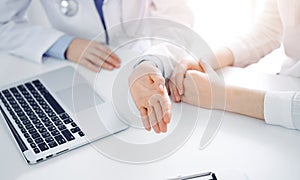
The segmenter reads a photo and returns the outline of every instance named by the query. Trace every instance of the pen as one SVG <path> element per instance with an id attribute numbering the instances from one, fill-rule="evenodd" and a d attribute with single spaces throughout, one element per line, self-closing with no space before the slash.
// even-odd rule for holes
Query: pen
<path id="1" fill-rule="evenodd" d="M 183 176 L 179 176 L 175 178 L 167 179 L 170 180 L 217 180 L 217 179 L 214 173 L 210 172 L 207 172 L 203 173 L 198 173 L 193 175 Z"/>

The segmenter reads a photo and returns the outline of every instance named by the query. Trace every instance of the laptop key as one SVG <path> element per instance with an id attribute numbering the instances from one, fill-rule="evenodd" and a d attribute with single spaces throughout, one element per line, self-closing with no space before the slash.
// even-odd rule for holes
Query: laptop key
<path id="1" fill-rule="evenodd" d="M 7 90 L 8 89 L 2 91 L 2 93 L 3 93 L 5 97 L 9 97 L 7 96 L 11 93 Z"/>
<path id="2" fill-rule="evenodd" d="M 33 128 L 34 128 L 32 124 L 30 124 L 32 123 L 28 124 L 24 127 L 28 130 L 29 130 Z"/>
<path id="3" fill-rule="evenodd" d="M 58 120 L 60 121 L 56 121 L 53 123 L 57 126 L 64 124 L 61 122 L 63 121 Z"/>
<path id="4" fill-rule="evenodd" d="M 61 132 L 68 141 L 74 140 L 76 138 L 68 131 L 70 130 L 65 129 L 67 130 L 64 130 Z"/>
<path id="5" fill-rule="evenodd" d="M 49 149 L 49 148 L 46 143 L 43 142 L 43 143 L 38 144 L 38 146 L 41 151 L 45 151 Z"/>
<path id="6" fill-rule="evenodd" d="M 41 133 L 43 133 L 47 132 L 47 129 L 43 127 L 41 128 L 40 128 L 37 130 Z"/>
<path id="7" fill-rule="evenodd" d="M 16 114 L 12 111 L 9 112 L 11 116 L 14 116 Z"/>
<path id="8" fill-rule="evenodd" d="M 53 141 L 55 140 L 51 137 L 47 137 L 46 139 L 45 137 L 45 141 L 48 143 Z"/>
<path id="9" fill-rule="evenodd" d="M 62 120 L 69 118 L 69 115 L 65 113 L 59 115 Z"/>
<path id="10" fill-rule="evenodd" d="M 82 131 L 79 131 L 78 134 L 82 137 L 85 135 Z"/>
<path id="11" fill-rule="evenodd" d="M 55 139 L 58 143 L 58 144 L 62 144 L 66 143 L 66 141 L 63 137 L 62 135 L 59 135 L 54 137 Z"/>
<path id="12" fill-rule="evenodd" d="M 34 148 L 34 152 L 37 154 L 41 152 L 40 151 L 38 148 Z"/>
<path id="13" fill-rule="evenodd" d="M 39 80 L 35 80 L 31 82 L 38 88 L 39 87 L 44 87 L 40 81 Z"/>
<path id="14" fill-rule="evenodd" d="M 30 124 L 30 121 L 29 120 L 26 120 L 22 121 L 24 125 Z"/>
<path id="15" fill-rule="evenodd" d="M 43 138 L 45 138 L 50 137 L 50 133 L 48 132 L 43 133 L 41 134 Z"/>
<path id="16" fill-rule="evenodd" d="M 31 116 L 35 115 L 33 111 L 32 110 L 28 110 L 27 112 L 26 110 L 26 114 L 29 116 Z"/>
<path id="17" fill-rule="evenodd" d="M 51 135 L 54 136 L 60 135 L 60 132 L 57 130 L 55 130 L 51 132 Z"/>
<path id="18" fill-rule="evenodd" d="M 11 115 L 12 117 L 15 121 L 18 120 L 19 120 L 17 116 L 15 115 Z"/>
<path id="19" fill-rule="evenodd" d="M 58 144 L 54 141 L 52 141 L 48 143 L 49 147 L 52 148 L 56 147 Z"/>
<path id="20" fill-rule="evenodd" d="M 34 134 L 33 133 L 31 137 L 34 139 L 40 138 L 41 136 L 37 133 Z"/>
<path id="21" fill-rule="evenodd" d="M 72 127 L 76 127 L 78 125 L 74 122 L 72 122 L 71 125 Z"/>
<path id="22" fill-rule="evenodd" d="M 37 116 L 35 115 L 31 115 L 30 114 L 29 119 L 34 120 L 32 119 L 37 119 Z"/>
<path id="23" fill-rule="evenodd" d="M 53 112 L 46 112 L 50 118 L 51 117 L 55 116 L 57 115 Z"/>
<path id="24" fill-rule="evenodd" d="M 0 91 L 0 98 L 3 102 L 4 98 L 4 97 Z"/>
<path id="25" fill-rule="evenodd" d="M 30 146 L 33 148 L 37 147 L 35 143 L 31 143 Z"/>
<path id="26" fill-rule="evenodd" d="M 27 142 L 30 143 L 34 142 L 33 141 L 33 139 L 31 138 L 27 138 Z"/>
<path id="27" fill-rule="evenodd" d="M 52 131 L 56 130 L 55 126 L 49 126 L 48 129 L 50 131 Z"/>
<path id="28" fill-rule="evenodd" d="M 37 133 L 36 129 L 34 128 L 30 129 L 28 132 L 31 134 Z"/>
<path id="29" fill-rule="evenodd" d="M 69 123 L 73 122 L 73 120 L 69 118 L 67 119 L 65 119 L 64 122 L 65 124 L 69 124 Z"/>
<path id="30" fill-rule="evenodd" d="M 60 131 L 64 130 L 65 128 L 66 130 L 66 126 L 62 125 L 58 125 L 60 126 L 57 126 Z"/>
<path id="31" fill-rule="evenodd" d="M 79 127 L 74 127 L 76 128 L 72 128 L 71 131 L 73 133 L 75 133 L 81 131 Z"/>
<path id="32" fill-rule="evenodd" d="M 41 104 L 41 106 L 44 110 L 45 109 L 51 108 L 45 103 L 43 104 Z"/>
<path id="33" fill-rule="evenodd" d="M 35 126 L 37 129 L 42 128 L 45 126 L 41 123 L 36 123 Z"/>
<path id="34" fill-rule="evenodd" d="M 46 117 L 47 116 L 43 113 L 39 113 L 38 116 L 40 118 Z"/>
<path id="35" fill-rule="evenodd" d="M 46 122 L 50 121 L 48 117 L 43 117 L 45 118 L 41 118 L 41 121 Z"/>
<path id="36" fill-rule="evenodd" d="M 46 121 L 48 122 L 44 122 L 44 125 L 47 127 L 49 127 L 53 125 L 54 124 L 50 121 Z"/>
<path id="37" fill-rule="evenodd" d="M 24 137 L 27 138 L 31 137 L 30 136 L 28 133 L 24 133 Z"/>
<path id="38" fill-rule="evenodd" d="M 39 119 L 36 119 L 32 120 L 32 123 L 36 125 L 39 124 L 41 124 L 41 121 Z"/>
<path id="39" fill-rule="evenodd" d="M 16 124 L 19 124 L 17 125 L 21 124 L 21 121 L 17 120 L 15 120 Z"/>
<path id="40" fill-rule="evenodd" d="M 61 114 L 65 112 L 63 109 L 54 98 L 50 93 L 46 93 L 45 95 L 44 93 L 44 97 L 47 101 L 57 114 Z"/>
<path id="41" fill-rule="evenodd" d="M 42 143 L 43 142 L 44 142 L 42 138 L 39 138 L 35 139 L 35 142 L 38 144 Z"/>
<path id="42" fill-rule="evenodd" d="M 19 111 L 21 112 L 17 112 L 17 115 L 20 117 L 25 115 L 23 111 Z"/>
<path id="43" fill-rule="evenodd" d="M 50 118 L 52 119 L 50 120 L 54 121 L 58 121 L 60 119 L 56 116 Z"/>
<path id="44" fill-rule="evenodd" d="M 22 128 L 21 131 L 23 134 L 28 132 L 26 130 L 25 128 L 24 128 Z"/>

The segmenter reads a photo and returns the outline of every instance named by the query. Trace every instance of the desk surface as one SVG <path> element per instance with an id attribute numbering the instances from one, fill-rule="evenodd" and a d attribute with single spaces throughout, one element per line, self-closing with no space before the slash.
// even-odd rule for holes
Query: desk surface
<path id="1" fill-rule="evenodd" d="M 198 149 L 200 138 L 209 118 L 205 118 L 198 122 L 196 128 L 187 142 L 178 151 L 164 159 L 145 164 L 136 164 L 124 163 L 110 159 L 100 153 L 90 144 L 65 154 L 36 165 L 27 165 L 21 156 L 13 139 L 10 134 L 1 116 L 0 120 L 0 178 L 5 180 L 16 179 L 112 179 L 164 179 L 176 176 L 182 174 L 186 174 L 209 171 L 245 173 L 249 179 L 261 180 L 270 179 L 274 180 L 278 179 L 295 179 L 300 176 L 300 131 L 290 130 L 275 126 L 266 125 L 263 121 L 231 113 L 225 113 L 221 128 L 215 138 L 208 147 L 202 150 Z M 29 62 L 9 55 L 0 54 L 0 86 L 64 66 L 73 64 L 65 61 L 51 60 L 46 60 L 42 65 Z M 290 88 L 294 90 L 300 90 L 300 81 L 296 79 L 285 77 L 277 77 L 266 75 L 249 76 L 249 73 L 236 69 L 229 68 L 224 71 L 226 81 L 236 84 L 240 83 L 246 86 L 254 85 L 257 80 L 261 89 L 271 89 L 288 90 L 290 84 Z M 107 78 L 114 78 L 117 72 L 104 72 L 103 70 L 99 81 L 106 79 L 106 86 L 99 91 L 107 97 L 109 94 L 112 81 Z M 119 136 L 136 136 L 140 133 L 130 129 L 119 134 Z M 207 117 L 210 111 L 205 109 L 198 108 L 201 116 Z M 80 71 L 86 77 L 95 75 L 86 70 Z M 252 79 L 250 83 L 243 81 L 240 77 L 248 77 Z M 237 76 L 236 73 L 242 73 L 244 76 Z M 189 106 L 184 103 L 183 106 Z M 196 108 L 191 106 L 188 108 Z"/>

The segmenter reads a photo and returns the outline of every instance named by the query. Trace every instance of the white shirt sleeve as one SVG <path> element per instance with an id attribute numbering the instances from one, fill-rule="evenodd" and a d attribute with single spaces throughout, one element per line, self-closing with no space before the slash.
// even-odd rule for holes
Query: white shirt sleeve
<path id="1" fill-rule="evenodd" d="M 268 91 L 270 92 L 266 92 L 265 96 L 264 105 L 264 110 L 265 122 L 268 124 L 277 125 L 282 126 L 287 128 L 300 130 L 300 92 L 292 92 L 272 91 Z"/>
<path id="2" fill-rule="evenodd" d="M 283 31 L 282 23 L 278 9 L 278 5 L 277 0 L 266 0 L 264 9 L 257 22 L 255 26 L 251 32 L 245 35 L 238 38 L 232 42 L 227 46 L 232 52 L 234 56 L 234 66 L 244 67 L 253 63 L 255 63 L 260 59 L 271 52 L 275 49 L 280 47 Z"/>
<path id="3" fill-rule="evenodd" d="M 192 27 L 193 23 L 193 15 L 191 9 L 187 5 L 187 0 L 174 0 L 170 1 L 162 0 L 151 0 L 149 6 L 151 6 L 149 11 L 149 16 L 152 18 L 156 18 L 160 19 L 169 20 L 171 25 L 173 24 L 171 22 L 182 24 L 188 27 Z M 164 77 L 168 78 L 171 74 L 174 67 L 177 61 L 182 60 L 183 57 L 187 56 L 187 53 L 185 51 L 170 43 L 166 43 L 162 42 L 158 43 L 153 41 L 151 48 L 145 50 L 142 57 L 139 59 L 137 64 L 144 60 L 148 60 L 154 62 L 161 70 L 164 76 Z M 171 28 L 161 28 L 167 26 L 152 26 L 149 33 L 151 36 L 151 33 L 155 34 L 164 35 L 169 39 L 173 39 L 176 42 L 181 41 L 186 39 L 179 37 L 175 30 Z"/>
<path id="4" fill-rule="evenodd" d="M 1 0 L 0 3 L 0 51 L 5 51 L 35 62 L 41 62 L 43 54 L 50 48 L 52 44 L 63 35 L 63 33 L 54 29 L 49 29 L 29 24 L 26 18 L 26 12 L 28 7 L 30 3 L 30 0 Z"/>

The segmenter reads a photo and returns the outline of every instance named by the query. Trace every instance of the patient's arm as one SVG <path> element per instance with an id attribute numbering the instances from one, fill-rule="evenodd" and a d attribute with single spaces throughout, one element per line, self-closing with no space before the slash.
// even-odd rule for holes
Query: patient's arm
<path id="1" fill-rule="evenodd" d="M 220 96 L 220 94 L 212 94 L 212 86 L 210 82 L 206 73 L 202 73 L 198 71 L 187 71 L 186 76 L 184 80 L 184 93 L 182 97 L 181 96 L 182 101 L 187 103 L 206 108 L 213 109 L 222 109 L 226 111 L 237 113 L 257 118 L 264 119 L 264 98 L 265 92 L 238 87 L 232 86 L 225 86 L 225 95 L 226 99 L 225 110 L 222 102 L 223 102 L 221 98 L 213 98 L 220 102 L 214 102 L 214 107 L 212 107 L 212 96 Z M 213 87 L 219 87 L 214 85 Z M 218 92 L 217 90 L 213 92 Z"/>
<path id="2" fill-rule="evenodd" d="M 150 131 L 152 127 L 155 132 L 158 133 L 167 131 L 167 125 L 170 121 L 171 115 L 171 104 L 165 84 L 165 80 L 160 71 L 153 62 L 149 61 L 145 61 L 140 64 L 136 66 L 129 78 L 129 82 L 130 90 L 132 97 L 141 116 L 143 124 L 146 130 Z"/>

